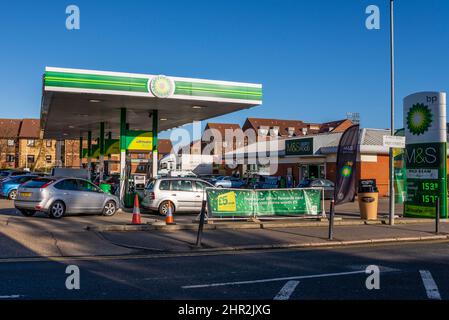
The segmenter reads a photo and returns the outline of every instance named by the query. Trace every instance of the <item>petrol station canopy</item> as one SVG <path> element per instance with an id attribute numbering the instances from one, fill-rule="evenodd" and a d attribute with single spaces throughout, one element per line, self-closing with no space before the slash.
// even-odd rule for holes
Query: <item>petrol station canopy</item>
<path id="1" fill-rule="evenodd" d="M 215 117 L 240 110 L 256 106 L 262 104 L 262 85 L 258 84 L 174 77 L 158 75 L 138 74 L 46 67 L 43 79 L 43 89 L 41 111 L 41 126 L 44 130 L 44 139 L 77 139 L 88 131 L 92 131 L 92 137 L 98 136 L 100 129 L 100 123 L 104 122 L 105 132 L 111 132 L 113 137 L 118 137 L 120 130 L 120 110 L 126 107 L 126 120 L 132 130 L 152 130 L 152 112 L 157 109 L 158 119 L 158 132 L 178 127 L 190 123 Z"/>

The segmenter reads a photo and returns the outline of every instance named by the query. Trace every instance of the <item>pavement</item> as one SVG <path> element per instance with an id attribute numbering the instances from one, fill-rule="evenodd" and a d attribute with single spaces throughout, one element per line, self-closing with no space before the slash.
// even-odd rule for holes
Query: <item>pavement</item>
<path id="1" fill-rule="evenodd" d="M 434 224 L 432 220 L 407 219 L 398 219 L 398 224 L 394 226 L 385 225 L 382 219 L 367 224 L 355 215 L 348 215 L 356 209 L 338 214 L 336 222 L 333 241 L 328 241 L 328 220 L 303 220 L 299 219 L 256 222 L 215 222 L 205 226 L 201 247 L 196 246 L 198 223 L 194 221 L 198 215 L 176 215 L 177 226 L 166 226 L 161 221 L 164 217 L 144 214 L 142 218 L 143 225 L 137 226 L 129 225 L 132 215 L 123 211 L 113 217 L 93 216 L 72 216 L 57 220 L 50 219 L 45 215 L 39 214 L 35 217 L 24 217 L 14 209 L 11 200 L 0 200 L 0 239 L 4 245 L 0 247 L 0 259 L 19 258 L 101 256 L 128 255 L 154 253 L 158 254 L 206 251 L 228 251 L 313 247 L 329 247 L 392 242 L 443 240 L 449 237 L 449 223 L 442 221 L 439 235 L 434 234 Z"/>

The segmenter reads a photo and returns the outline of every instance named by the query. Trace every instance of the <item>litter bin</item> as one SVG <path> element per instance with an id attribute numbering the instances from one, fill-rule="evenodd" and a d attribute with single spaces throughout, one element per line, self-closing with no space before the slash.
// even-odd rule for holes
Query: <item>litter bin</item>
<path id="1" fill-rule="evenodd" d="M 361 218 L 361 219 L 366 220 L 377 220 L 378 212 L 378 191 L 375 179 L 368 179 L 364 180 L 360 180 L 359 184 L 358 195 L 358 200 Z"/>

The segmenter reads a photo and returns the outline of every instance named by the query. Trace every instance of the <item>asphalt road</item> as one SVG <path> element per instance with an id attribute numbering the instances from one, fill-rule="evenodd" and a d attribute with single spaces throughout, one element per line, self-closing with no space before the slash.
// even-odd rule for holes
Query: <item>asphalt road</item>
<path id="1" fill-rule="evenodd" d="M 265 251 L 171 256 L 136 256 L 94 257 L 87 260 L 65 259 L 51 261 L 44 258 L 37 260 L 0 260 L 0 300 L 35 299 L 224 299 L 238 300 L 253 299 L 302 299 L 449 299 L 449 243 L 435 243 L 425 243 L 304 250 Z M 367 290 L 365 283 L 368 276 L 364 271 L 367 265 L 377 265 L 380 269 L 380 289 Z M 68 290 L 65 285 L 67 276 L 65 272 L 68 265 L 77 265 L 80 271 L 80 290 Z"/>

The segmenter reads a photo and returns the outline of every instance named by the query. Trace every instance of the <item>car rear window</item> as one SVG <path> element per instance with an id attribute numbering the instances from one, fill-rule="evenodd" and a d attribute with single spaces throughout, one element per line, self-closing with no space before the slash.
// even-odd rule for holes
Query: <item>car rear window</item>
<path id="1" fill-rule="evenodd" d="M 38 179 L 32 179 L 22 185 L 23 187 L 28 188 L 40 188 L 47 183 L 54 181 L 51 179 L 44 179 L 40 178 Z"/>

